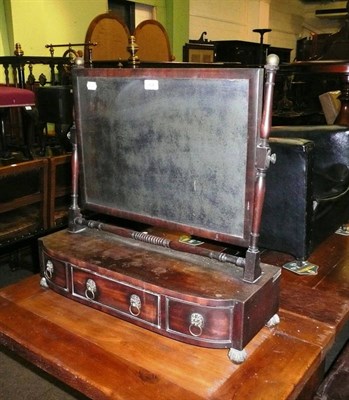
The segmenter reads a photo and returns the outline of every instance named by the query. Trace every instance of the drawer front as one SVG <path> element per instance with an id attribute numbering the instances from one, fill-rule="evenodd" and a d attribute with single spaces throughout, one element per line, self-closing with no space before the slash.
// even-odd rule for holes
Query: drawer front
<path id="1" fill-rule="evenodd" d="M 72 293 L 74 297 L 84 298 L 86 301 L 101 305 L 117 314 L 121 314 L 131 319 L 135 319 L 159 327 L 160 322 L 159 317 L 159 308 L 160 296 L 155 294 L 127 284 L 81 269 L 72 265 L 72 278 L 73 284 Z"/>
<path id="2" fill-rule="evenodd" d="M 67 274 L 68 272 L 66 263 L 49 256 L 45 251 L 43 254 L 43 262 L 42 271 L 49 285 L 54 286 L 57 288 L 65 289 L 63 290 L 68 291 L 68 278 Z"/>
<path id="3" fill-rule="evenodd" d="M 194 303 L 186 302 L 168 298 L 167 301 L 167 331 L 173 333 L 202 342 L 221 343 L 230 343 L 232 336 L 233 307 L 211 307 L 198 305 Z"/>

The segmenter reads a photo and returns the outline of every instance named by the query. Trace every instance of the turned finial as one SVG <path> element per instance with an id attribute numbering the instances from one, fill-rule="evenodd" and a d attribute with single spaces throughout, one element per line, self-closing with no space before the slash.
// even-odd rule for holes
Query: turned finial
<path id="1" fill-rule="evenodd" d="M 278 67 L 279 63 L 279 57 L 275 54 L 269 54 L 266 59 L 266 64 L 272 67 Z"/>
<path id="2" fill-rule="evenodd" d="M 24 54 L 24 52 L 21 47 L 20 43 L 16 43 L 15 46 L 14 54 L 17 56 L 23 56 Z"/>
<path id="3" fill-rule="evenodd" d="M 135 41 L 135 36 L 131 35 L 129 38 L 129 43 L 127 47 L 128 52 L 130 53 L 130 57 L 128 58 L 128 62 L 134 67 L 132 68 L 136 68 L 140 62 L 138 57 L 136 54 L 139 48 L 139 47 Z"/>

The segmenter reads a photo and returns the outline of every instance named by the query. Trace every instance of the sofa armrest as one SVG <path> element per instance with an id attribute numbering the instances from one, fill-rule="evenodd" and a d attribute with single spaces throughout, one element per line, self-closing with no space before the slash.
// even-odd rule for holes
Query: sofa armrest
<path id="1" fill-rule="evenodd" d="M 266 191 L 261 226 L 259 246 L 291 254 L 298 259 L 306 259 L 314 248 L 349 218 L 349 211 L 348 202 L 349 194 L 346 190 L 348 158 L 349 158 L 348 144 L 349 130 L 344 127 L 336 128 L 332 126 L 323 130 L 312 127 L 307 129 L 308 138 L 291 137 L 290 132 L 296 134 L 299 127 L 293 127 L 289 130 L 285 129 L 283 137 L 270 137 L 271 152 L 276 154 L 276 165 L 271 164 L 266 174 Z M 320 162 L 322 156 L 328 164 Z M 324 173 L 317 177 L 317 171 Z M 326 188 L 326 184 L 335 185 Z"/>
<path id="2" fill-rule="evenodd" d="M 271 152 L 276 155 L 276 164 L 271 164 L 267 172 L 266 183 L 267 198 L 266 207 L 268 206 L 268 197 L 273 199 L 272 205 L 277 204 L 275 200 L 281 200 L 283 204 L 287 204 L 294 205 L 296 201 L 301 208 L 305 210 L 305 204 L 313 200 L 312 185 L 313 163 L 314 143 L 308 140 L 295 138 L 270 138 Z"/>
<path id="3" fill-rule="evenodd" d="M 300 138 L 312 141 L 314 142 L 314 153 L 313 151 L 314 165 L 314 169 L 325 169 L 335 164 L 341 164 L 346 165 L 349 169 L 349 127 L 336 125 L 320 125 L 318 126 L 276 126 L 272 127 L 270 137 L 285 138 Z"/>
<path id="4" fill-rule="evenodd" d="M 303 238 L 309 238 L 312 215 L 312 178 L 314 143 L 308 140 L 296 138 L 269 138 L 271 151 L 276 154 L 276 164 L 271 164 L 266 174 L 266 191 L 263 210 L 259 246 L 293 254 L 296 257 L 301 257 L 309 252 L 305 245 L 310 241 Z"/>

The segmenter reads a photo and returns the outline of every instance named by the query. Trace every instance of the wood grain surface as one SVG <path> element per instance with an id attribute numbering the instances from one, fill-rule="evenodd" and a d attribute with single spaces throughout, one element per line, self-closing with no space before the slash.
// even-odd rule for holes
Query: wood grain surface
<path id="1" fill-rule="evenodd" d="M 311 260 L 319 265 L 319 273 L 315 276 L 298 276 L 283 269 L 281 281 L 281 293 L 280 324 L 273 328 L 263 328 L 247 346 L 248 358 L 242 365 L 235 365 L 229 360 L 225 349 L 207 349 L 175 341 L 70 300 L 39 285 L 40 277 L 36 275 L 0 291 L 0 342 L 26 359 L 93 399 L 216 399 L 253 400 L 310 399 L 323 377 L 325 359 L 348 319 L 349 309 L 349 237 L 333 235 L 313 254 Z M 277 266 L 286 256 L 270 252 L 263 254 L 263 261 Z"/>

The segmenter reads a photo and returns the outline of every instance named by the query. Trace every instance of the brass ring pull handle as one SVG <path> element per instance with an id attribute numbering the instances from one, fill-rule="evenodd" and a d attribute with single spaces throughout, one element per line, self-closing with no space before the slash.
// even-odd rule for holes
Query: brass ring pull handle
<path id="1" fill-rule="evenodd" d="M 133 316 L 139 316 L 141 312 L 141 300 L 139 296 L 135 294 L 132 294 L 130 298 L 130 302 L 129 311 Z"/>
<path id="2" fill-rule="evenodd" d="M 201 314 L 197 313 L 192 313 L 190 318 L 190 322 L 189 331 L 192 336 L 198 337 L 202 335 L 204 324 L 204 318 Z"/>
<path id="3" fill-rule="evenodd" d="M 54 271 L 54 266 L 52 262 L 53 261 L 48 260 L 46 264 L 46 266 L 44 272 L 45 277 L 50 280 L 52 279 Z"/>
<path id="4" fill-rule="evenodd" d="M 90 300 L 94 300 L 96 295 L 97 289 L 96 283 L 92 279 L 88 279 L 86 282 L 85 297 L 89 299 Z"/>

